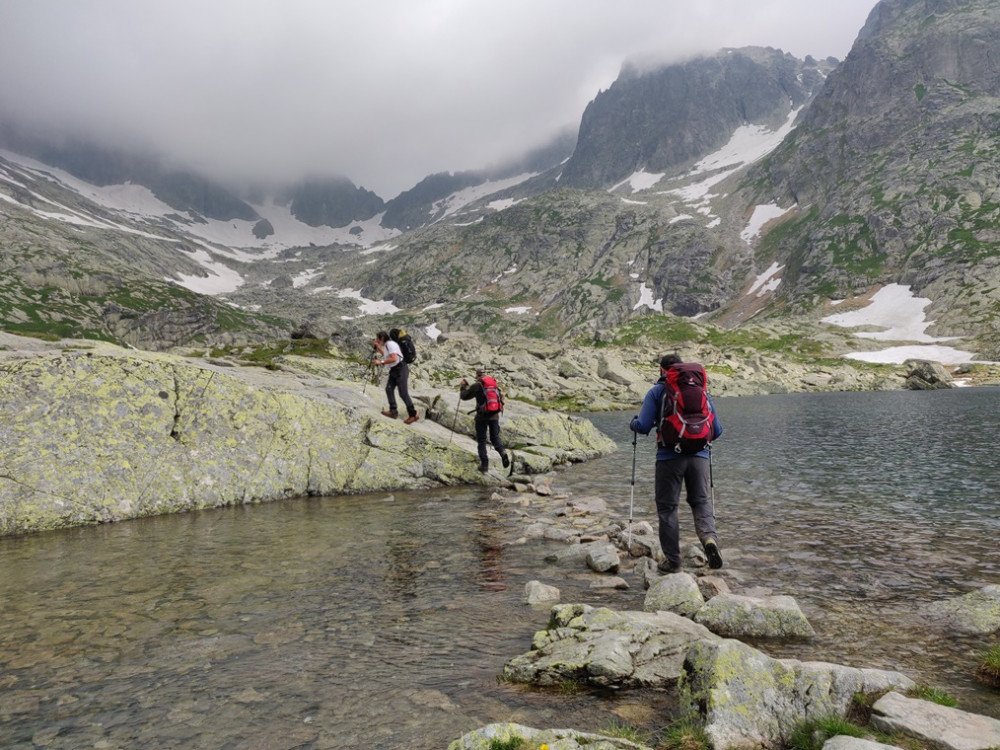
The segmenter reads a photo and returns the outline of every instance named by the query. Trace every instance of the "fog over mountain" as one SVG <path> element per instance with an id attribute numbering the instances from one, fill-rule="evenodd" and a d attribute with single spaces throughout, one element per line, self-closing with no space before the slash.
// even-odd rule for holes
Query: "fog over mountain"
<path id="1" fill-rule="evenodd" d="M 207 4 L 190 0 L 92 0 L 84 4 L 29 0 L 6 0 L 0 7 L 0 114 L 38 134 L 49 132 L 95 138 L 104 145 L 153 152 L 181 167 L 222 179 L 296 181 L 309 176 L 343 176 L 389 200 L 433 173 L 478 169 L 513 159 L 578 125 L 586 104 L 612 83 L 626 62 L 639 66 L 676 61 L 724 47 L 764 44 L 800 56 L 844 58 L 876 0 L 846 0 L 820 3 L 813 0 L 708 0 L 685 4 L 645 0 L 615 4 L 592 0 L 488 4 L 448 1 L 383 0 L 377 3 L 294 0 L 283 2 L 221 0 Z"/>

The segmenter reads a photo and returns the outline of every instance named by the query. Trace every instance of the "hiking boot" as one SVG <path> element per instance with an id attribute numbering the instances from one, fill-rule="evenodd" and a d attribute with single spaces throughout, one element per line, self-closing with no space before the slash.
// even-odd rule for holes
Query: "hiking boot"
<path id="1" fill-rule="evenodd" d="M 405 424 L 411 424 L 419 419 L 419 415 L 415 414 L 414 415 L 408 416 L 404 421 Z"/>
<path id="2" fill-rule="evenodd" d="M 716 541 L 714 540 L 708 540 L 703 544 L 704 550 L 708 560 L 709 567 L 712 569 L 720 569 L 723 565 L 722 557 Z"/>
<path id="3" fill-rule="evenodd" d="M 490 470 L 489 469 L 488 465 L 480 465 L 477 470 L 481 473 L 486 473 Z"/>
<path id="4" fill-rule="evenodd" d="M 508 468 L 510 464 L 510 460 L 507 453 L 505 451 L 501 456 L 502 464 L 504 468 Z"/>
<path id="5" fill-rule="evenodd" d="M 667 575 L 680 572 L 681 568 L 680 564 L 671 563 L 669 560 L 663 560 L 657 564 L 657 570 L 662 574 Z"/>
<path id="6" fill-rule="evenodd" d="M 394 419 L 398 417 L 398 412 L 390 410 L 384 410 L 380 413 L 383 415 Z"/>

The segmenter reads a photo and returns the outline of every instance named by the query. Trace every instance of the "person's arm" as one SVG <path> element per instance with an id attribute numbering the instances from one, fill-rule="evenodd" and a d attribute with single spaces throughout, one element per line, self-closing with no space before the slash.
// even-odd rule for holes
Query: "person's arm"
<path id="1" fill-rule="evenodd" d="M 476 397 L 477 389 L 481 386 L 478 381 L 470 385 L 464 378 L 461 382 L 460 395 L 460 400 L 468 400 Z"/>
<path id="2" fill-rule="evenodd" d="M 398 355 L 394 352 L 390 352 L 389 354 L 385 355 L 383 359 L 375 363 L 378 365 L 390 365 L 394 363 L 398 360 Z"/>
<path id="3" fill-rule="evenodd" d="M 715 417 L 713 421 L 713 435 L 712 439 L 714 440 L 721 436 L 723 432 L 723 427 L 714 406 L 714 402 L 712 401 L 711 396 L 708 396 L 709 405 Z"/>
<path id="4" fill-rule="evenodd" d="M 660 402 L 662 394 L 662 386 L 658 385 L 650 389 L 644 398 L 643 403 L 638 415 L 631 421 L 630 428 L 634 431 L 646 435 L 656 426 L 659 414 Z"/>

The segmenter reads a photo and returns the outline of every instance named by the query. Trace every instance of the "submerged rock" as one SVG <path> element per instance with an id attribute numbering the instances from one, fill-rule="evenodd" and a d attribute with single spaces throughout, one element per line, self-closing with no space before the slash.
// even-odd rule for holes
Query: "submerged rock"
<path id="1" fill-rule="evenodd" d="M 548 746 L 560 750 L 650 750 L 648 746 L 622 739 L 592 733 L 580 732 L 569 729 L 551 729 L 541 730 L 514 723 L 499 723 L 488 725 L 462 736 L 448 746 L 448 750 L 493 750 L 499 747 L 517 747 L 517 741 L 530 742 L 530 747 Z"/>
<path id="2" fill-rule="evenodd" d="M 946 601 L 936 602 L 926 606 L 924 611 L 930 621 L 949 631 L 974 635 L 986 635 L 1000 630 L 1000 585 L 990 585 L 978 590 Z"/>

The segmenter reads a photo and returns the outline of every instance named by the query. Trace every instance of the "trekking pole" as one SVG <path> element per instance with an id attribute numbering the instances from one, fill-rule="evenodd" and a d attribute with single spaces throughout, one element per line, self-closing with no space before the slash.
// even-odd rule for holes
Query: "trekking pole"
<path id="1" fill-rule="evenodd" d="M 459 411 L 461 403 L 461 392 L 460 390 L 458 401 L 456 405 L 455 413 L 453 419 L 453 425 L 450 436 L 449 441 L 449 446 L 452 442 L 457 424 L 457 418 Z"/>
<path id="2" fill-rule="evenodd" d="M 627 551 L 631 551 L 631 528 L 633 516 L 634 494 L 635 482 L 636 460 L 637 434 L 633 429 L 633 450 L 630 497 L 630 506 L 629 510 Z"/>
<path id="3" fill-rule="evenodd" d="M 373 385 L 376 381 L 375 375 L 376 373 L 374 361 L 376 350 L 377 349 L 373 346 L 368 358 L 366 367 L 365 380 L 363 386 L 363 395 L 365 395 L 367 386 L 370 380 Z"/>
<path id="4" fill-rule="evenodd" d="M 710 478 L 710 487 L 711 497 L 713 512 L 714 514 L 715 506 L 714 479 L 713 475 L 712 452 L 711 443 L 707 445 L 709 456 Z"/>

